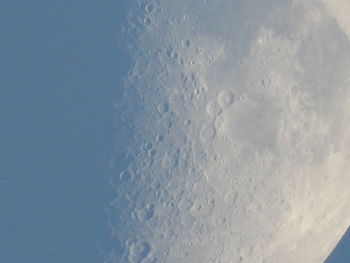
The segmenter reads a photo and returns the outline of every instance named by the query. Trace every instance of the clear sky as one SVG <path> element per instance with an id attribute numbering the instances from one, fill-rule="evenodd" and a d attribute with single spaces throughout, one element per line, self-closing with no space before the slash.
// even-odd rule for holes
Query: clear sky
<path id="1" fill-rule="evenodd" d="M 106 225 L 108 219 L 103 206 L 113 198 L 112 188 L 108 184 L 108 161 L 115 142 L 113 123 L 114 114 L 112 105 L 120 93 L 120 77 L 124 75 L 128 67 L 128 60 L 122 54 L 117 45 L 117 36 L 118 28 L 124 15 L 122 1 L 79 0 L 75 1 L 13 0 L 2 0 L 0 4 L 0 126 L 0 163 L 1 167 L 0 178 L 0 262 L 15 263 L 38 263 L 42 262 L 59 263 L 88 263 L 103 262 L 102 256 L 97 252 L 96 241 L 108 232 Z"/>
<path id="2" fill-rule="evenodd" d="M 13 263 L 37 263 L 41 262 L 58 263 L 76 263 L 103 262 L 102 256 L 96 250 L 96 241 L 109 232 L 106 226 L 107 218 L 103 206 L 113 198 L 113 193 L 107 182 L 109 174 L 108 163 L 115 141 L 113 123 L 114 114 L 112 104 L 120 94 L 120 78 L 125 75 L 129 65 L 128 57 L 119 49 L 117 36 L 119 25 L 124 22 L 124 0 L 79 0 L 75 1 L 4 0 L 0 2 L 0 126 L 0 205 L 1 209 L 0 224 L 0 262 Z M 350 233 L 335 251 L 328 263 L 350 262 Z"/>
<path id="3" fill-rule="evenodd" d="M 333 251 L 327 260 L 326 263 L 345 263 L 350 262 L 350 231 L 348 228 L 348 230 L 341 240 L 338 245 Z"/>

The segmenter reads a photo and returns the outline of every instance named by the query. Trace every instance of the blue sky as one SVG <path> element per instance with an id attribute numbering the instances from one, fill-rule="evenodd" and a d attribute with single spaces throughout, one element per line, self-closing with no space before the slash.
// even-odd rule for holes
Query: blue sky
<path id="1" fill-rule="evenodd" d="M 350 262 L 350 231 L 348 228 L 348 230 L 331 254 L 327 260 L 326 263 L 345 263 Z"/>
<path id="2" fill-rule="evenodd" d="M 107 181 L 109 175 L 108 162 L 115 140 L 113 124 L 114 113 L 111 106 L 120 94 L 120 78 L 125 74 L 128 67 L 128 59 L 117 46 L 118 28 L 124 16 L 122 1 L 102 1 L 84 0 L 72 1 L 6 0 L 0 2 L 0 32 L 1 36 L 0 107 L 1 130 L 0 137 L 1 148 L 0 205 L 1 209 L 0 226 L 0 262 L 16 263 L 61 262 L 103 262 L 102 257 L 95 247 L 96 241 L 108 232 L 106 225 L 107 220 L 104 205 L 113 198 L 113 193 Z"/>
<path id="3" fill-rule="evenodd" d="M 120 80 L 126 73 L 130 65 L 127 55 L 118 47 L 118 28 L 124 21 L 124 1 L 118 0 L 95 1 L 91 0 L 77 1 L 2 0 L 0 4 L 0 68 L 0 118 L 1 122 L 0 143 L 0 163 L 1 167 L 0 184 L 0 205 L 2 213 L 0 219 L 0 262 L 14 263 L 63 262 L 103 262 L 102 256 L 98 252 L 95 244 L 100 237 L 108 234 L 107 221 L 104 205 L 113 198 L 112 188 L 108 186 L 107 179 L 111 172 L 108 168 L 108 162 L 116 140 L 114 133 L 113 121 L 115 113 L 111 107 L 120 95 Z M 350 262 L 349 246 L 350 239 L 348 235 L 327 262 Z"/>

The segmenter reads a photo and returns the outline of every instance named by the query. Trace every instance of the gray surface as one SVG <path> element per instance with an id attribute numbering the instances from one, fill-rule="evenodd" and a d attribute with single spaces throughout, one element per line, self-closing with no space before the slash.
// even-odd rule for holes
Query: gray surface
<path id="1" fill-rule="evenodd" d="M 113 183 L 120 194 L 111 210 L 111 223 L 124 253 L 113 262 L 165 262 L 169 263 L 206 262 L 298 262 L 318 263 L 324 261 L 348 227 L 350 218 L 349 193 L 349 151 L 346 145 L 350 138 L 348 113 L 349 83 L 349 25 L 343 15 L 347 7 L 344 0 L 327 1 L 331 7 L 326 7 L 323 1 L 277 1 L 273 0 L 253 1 L 136 1 L 142 3 L 131 11 L 131 26 L 136 33 L 131 42 L 135 65 L 128 79 L 130 83 L 124 90 L 129 100 L 123 104 L 126 119 L 132 124 L 133 140 L 126 146 L 131 162 L 119 176 L 114 176 Z"/>

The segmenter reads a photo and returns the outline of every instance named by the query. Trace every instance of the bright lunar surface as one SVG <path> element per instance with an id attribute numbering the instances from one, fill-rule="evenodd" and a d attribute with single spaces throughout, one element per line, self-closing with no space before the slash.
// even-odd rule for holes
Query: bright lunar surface
<path id="1" fill-rule="evenodd" d="M 349 226 L 350 212 L 350 2 L 346 0 L 192 0 L 156 0 L 144 1 L 138 0 L 130 3 L 128 24 L 125 28 L 126 46 L 133 60 L 133 66 L 125 80 L 124 97 L 115 104 L 119 112 L 116 156 L 123 156 L 126 165 L 109 180 L 116 191 L 116 198 L 108 205 L 109 223 L 115 241 L 114 246 L 106 255 L 106 262 L 155 263 L 261 263 L 319 263 L 324 261 Z"/>

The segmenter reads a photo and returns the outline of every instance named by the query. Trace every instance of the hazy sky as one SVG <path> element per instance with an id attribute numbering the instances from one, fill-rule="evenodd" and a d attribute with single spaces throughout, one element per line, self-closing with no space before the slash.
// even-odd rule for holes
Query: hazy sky
<path id="1" fill-rule="evenodd" d="M 0 80 L 0 166 L 0 205 L 1 209 L 0 226 L 0 261 L 9 263 L 66 262 L 83 263 L 104 262 L 96 247 L 96 242 L 102 237 L 108 234 L 104 205 L 113 198 L 113 193 L 107 181 L 109 175 L 108 162 L 116 140 L 113 125 L 114 113 L 111 106 L 120 93 L 120 78 L 125 75 L 129 65 L 128 56 L 119 49 L 117 36 L 118 28 L 123 21 L 125 0 L 106 1 L 80 0 L 76 1 L 2 0 L 0 4 L 0 59 L 1 63 Z M 328 262 L 350 262 L 350 239 L 348 236 Z"/>

